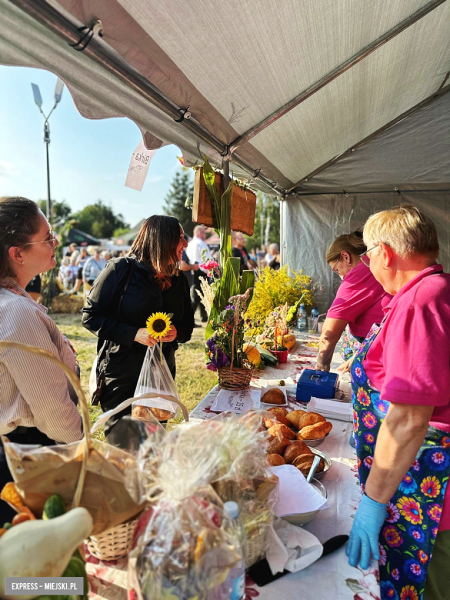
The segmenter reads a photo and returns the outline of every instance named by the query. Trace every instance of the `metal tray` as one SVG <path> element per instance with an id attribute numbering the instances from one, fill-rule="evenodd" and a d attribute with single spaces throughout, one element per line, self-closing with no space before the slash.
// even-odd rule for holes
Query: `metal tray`
<path id="1" fill-rule="evenodd" d="M 323 443 L 324 440 L 328 437 L 329 433 L 324 436 L 324 437 L 316 439 L 310 440 L 301 440 L 308 446 L 312 448 L 316 447 Z"/>

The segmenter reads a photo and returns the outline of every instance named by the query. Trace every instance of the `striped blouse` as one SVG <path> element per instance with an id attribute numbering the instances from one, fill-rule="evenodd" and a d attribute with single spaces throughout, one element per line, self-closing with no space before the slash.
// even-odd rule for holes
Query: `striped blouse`
<path id="1" fill-rule="evenodd" d="M 67 443 L 79 440 L 82 436 L 81 429 L 81 419 L 75 403 L 76 395 L 73 388 L 62 371 L 57 365 L 44 358 L 14 349 L 2 349 L 0 351 L 0 434 L 7 435 L 19 426 L 36 427 L 54 441 Z M 39 347 L 49 351 L 75 371 L 75 357 L 58 328 L 48 315 L 46 308 L 34 301 L 18 284 L 13 278 L 0 279 L 0 340 L 16 342 Z"/>

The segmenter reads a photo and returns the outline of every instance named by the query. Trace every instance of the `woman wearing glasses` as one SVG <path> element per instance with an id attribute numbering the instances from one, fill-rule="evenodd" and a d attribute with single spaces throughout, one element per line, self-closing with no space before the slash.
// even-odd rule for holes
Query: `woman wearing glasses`
<path id="1" fill-rule="evenodd" d="M 50 352 L 71 368 L 76 370 L 76 360 L 73 352 L 53 321 L 48 317 L 46 309 L 34 301 L 24 290 L 27 285 L 36 275 L 56 267 L 55 249 L 58 244 L 45 217 L 34 202 L 20 197 L 0 198 L 0 341 L 10 341 L 39 347 Z M 81 421 L 76 405 L 76 395 L 63 372 L 54 364 L 43 358 L 13 349 L 0 349 L 0 434 L 8 436 L 9 441 L 24 444 L 52 445 L 56 442 L 70 443 L 82 438 Z M 0 490 L 12 478 L 7 465 L 3 448 L 0 441 Z M 9 521 L 15 514 L 4 501 L 0 501 L 0 524 Z"/>
<path id="2" fill-rule="evenodd" d="M 316 369 L 328 371 L 335 348 L 342 334 L 346 331 L 341 346 L 341 356 L 345 362 L 338 368 L 342 372 L 347 372 L 350 367 L 352 358 L 374 323 L 380 323 L 383 317 L 383 307 L 387 305 L 391 298 L 373 276 L 369 268 L 369 261 L 366 255 L 367 250 L 362 238 L 362 233 L 357 231 L 350 234 L 339 236 L 330 246 L 326 255 L 326 260 L 333 272 L 339 275 L 342 281 L 334 301 L 328 312 L 323 327 L 319 343 L 319 351 Z"/>
<path id="3" fill-rule="evenodd" d="M 386 310 L 382 324 L 367 337 L 352 364 L 352 376 L 354 421 L 359 477 L 364 493 L 354 521 L 347 550 L 350 564 L 368 568 L 371 553 L 380 562 L 381 598 L 440 600 L 449 599 L 450 579 L 450 488 L 447 484 L 450 470 L 450 277 L 437 262 L 439 244 L 435 224 L 414 206 L 404 205 L 372 215 L 364 225 L 364 239 L 369 249 L 371 273 L 393 297 Z"/>

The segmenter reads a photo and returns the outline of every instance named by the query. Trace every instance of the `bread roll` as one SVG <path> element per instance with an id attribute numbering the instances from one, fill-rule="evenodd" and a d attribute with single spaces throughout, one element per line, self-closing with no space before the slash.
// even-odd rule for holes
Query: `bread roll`
<path id="1" fill-rule="evenodd" d="M 269 389 L 262 397 L 261 401 L 265 403 L 274 404 L 285 404 L 286 400 L 284 394 L 280 389 L 276 388 Z"/>
<path id="2" fill-rule="evenodd" d="M 279 438 L 275 436 L 269 443 L 267 449 L 267 454 L 276 454 L 283 455 L 285 448 L 291 444 L 289 440 L 283 437 Z"/>
<path id="3" fill-rule="evenodd" d="M 289 411 L 285 408 L 281 407 L 275 407 L 268 409 L 269 410 L 267 411 L 277 415 L 281 414 L 284 416 L 286 416 L 287 415 Z"/>
<path id="4" fill-rule="evenodd" d="M 276 407 L 269 409 L 268 412 L 272 413 L 276 418 L 278 422 L 283 424 L 289 426 L 289 422 L 286 417 L 286 415 L 288 411 L 285 409 L 281 407 Z"/>
<path id="5" fill-rule="evenodd" d="M 296 434 L 287 426 L 283 424 L 279 423 L 279 424 L 274 425 L 269 428 L 268 433 L 273 436 L 284 437 L 291 440 L 296 440 Z"/>
<path id="6" fill-rule="evenodd" d="M 303 474 L 303 475 L 307 476 L 310 470 L 315 457 L 314 455 L 302 454 L 297 457 L 292 464 L 300 470 Z M 323 459 L 321 458 L 318 466 L 316 472 L 323 472 L 325 464 Z"/>
<path id="7" fill-rule="evenodd" d="M 318 423 L 314 425 L 305 427 L 301 429 L 297 435 L 298 440 L 310 440 L 319 439 L 325 437 L 331 430 L 333 426 L 331 422 L 327 421 Z"/>
<path id="8" fill-rule="evenodd" d="M 267 462 L 272 466 L 279 466 L 285 464 L 285 460 L 284 459 L 281 455 L 275 454 L 268 454 L 267 457 Z"/>
<path id="9" fill-rule="evenodd" d="M 291 464 L 296 457 L 302 454 L 312 454 L 312 453 L 308 446 L 304 442 L 300 441 L 294 441 L 285 449 L 284 454 L 284 458 L 287 464 Z"/>
<path id="10" fill-rule="evenodd" d="M 299 421 L 299 425 L 298 429 L 302 429 L 304 427 L 313 425 L 320 422 L 324 422 L 326 421 L 325 417 L 324 417 L 318 413 L 312 412 L 308 412 L 306 413 L 300 417 Z"/>
<path id="11" fill-rule="evenodd" d="M 299 422 L 302 415 L 306 414 L 306 411 L 302 410 L 296 410 L 289 412 L 286 416 L 286 417 L 290 424 L 294 426 L 294 428 L 298 430 L 299 428 Z"/>

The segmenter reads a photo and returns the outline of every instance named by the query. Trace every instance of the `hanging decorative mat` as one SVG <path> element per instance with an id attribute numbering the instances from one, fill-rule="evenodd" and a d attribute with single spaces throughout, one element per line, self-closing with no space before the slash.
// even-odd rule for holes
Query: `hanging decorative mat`
<path id="1" fill-rule="evenodd" d="M 239 231 L 251 236 L 253 235 L 255 218 L 256 204 L 256 196 L 254 192 L 249 189 L 244 189 L 235 184 L 233 190 L 231 200 L 231 227 L 233 231 Z M 202 224 L 209 227 L 214 226 L 211 201 L 208 192 L 203 176 L 203 168 L 198 168 L 195 173 L 192 218 L 193 222 Z M 216 172 L 215 177 L 215 183 L 220 195 L 222 192 L 221 186 L 223 177 L 221 173 Z"/>

